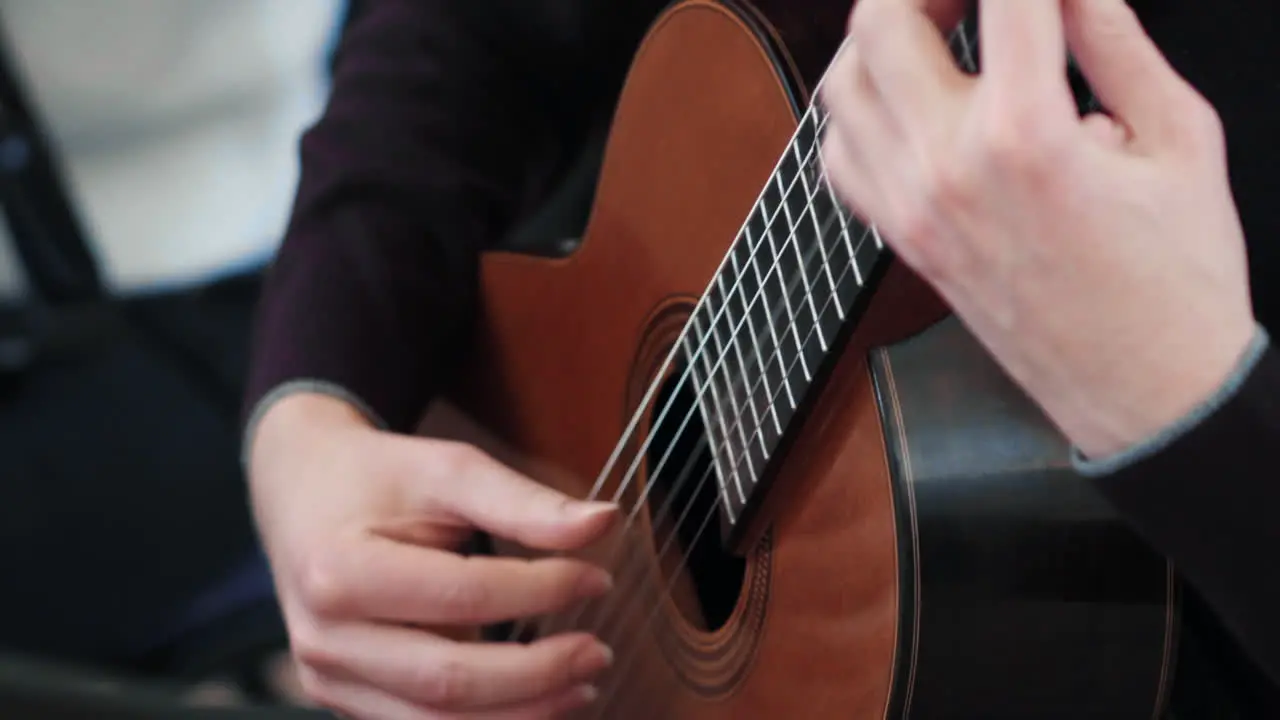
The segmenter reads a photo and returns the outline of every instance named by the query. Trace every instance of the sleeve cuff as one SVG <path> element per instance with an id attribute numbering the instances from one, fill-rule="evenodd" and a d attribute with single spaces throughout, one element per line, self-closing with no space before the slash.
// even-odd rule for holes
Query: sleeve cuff
<path id="1" fill-rule="evenodd" d="M 242 439 L 241 462 L 243 467 L 247 469 L 252 455 L 252 442 L 258 426 L 265 415 L 276 403 L 289 396 L 300 393 L 311 393 L 324 395 L 341 400 L 353 406 L 377 428 L 387 430 L 389 426 L 370 405 L 354 393 L 337 384 L 323 380 L 305 378 L 288 381 L 278 385 L 262 396 L 252 409 L 245 424 Z"/>
<path id="2" fill-rule="evenodd" d="M 1155 435 L 1119 453 L 1098 459 L 1087 459 L 1080 450 L 1073 446 L 1071 450 L 1071 462 L 1076 471 L 1086 477 L 1097 478 L 1109 475 L 1125 469 L 1161 452 L 1187 434 L 1216 412 L 1237 394 L 1241 387 L 1265 354 L 1269 346 L 1269 335 L 1261 325 L 1257 325 L 1254 336 L 1233 371 L 1215 394 L 1174 423 Z"/>

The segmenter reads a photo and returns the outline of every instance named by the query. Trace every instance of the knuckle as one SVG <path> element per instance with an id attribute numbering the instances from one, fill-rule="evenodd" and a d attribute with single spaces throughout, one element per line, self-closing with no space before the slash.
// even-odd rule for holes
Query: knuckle
<path id="1" fill-rule="evenodd" d="M 436 469 L 441 475 L 454 479 L 459 476 L 465 475 L 481 461 L 482 452 L 471 444 L 455 441 L 443 441 L 438 444 L 434 456 L 434 462 Z"/>
<path id="2" fill-rule="evenodd" d="M 948 215 L 962 212 L 973 202 L 977 181 L 973 167 L 953 157 L 933 164 L 924 172 L 921 189 L 924 206 L 932 210 L 931 214 L 921 210 L 918 214 L 925 215 L 939 214 Z M 931 235 L 937 229 L 923 222 L 929 218 L 921 218 L 921 226 L 916 230 Z"/>
<path id="3" fill-rule="evenodd" d="M 1197 152 L 1215 153 L 1222 150 L 1225 142 L 1225 132 L 1221 118 L 1217 111 L 1208 100 L 1193 92 L 1191 97 L 1177 114 L 1176 131 L 1182 143 Z"/>
<path id="4" fill-rule="evenodd" d="M 982 140 L 982 155 L 991 168 L 1003 174 L 1015 176 L 1025 181 L 1048 177 L 1055 169 L 1061 151 L 1065 149 L 1068 136 L 1060 124 L 1043 116 L 1023 103 L 1019 103 L 994 114 L 991 120 L 985 124 Z"/>
<path id="5" fill-rule="evenodd" d="M 341 659 L 331 648 L 324 633 L 314 623 L 302 623 L 291 630 L 290 641 L 293 655 L 301 666 L 309 671 L 335 669 L 339 667 Z M 313 671 L 305 674 L 314 674 Z"/>
<path id="6" fill-rule="evenodd" d="M 421 677 L 417 679 L 417 685 L 420 689 L 422 700 L 431 706 L 445 708 L 453 707 L 463 702 L 469 697 L 474 684 L 472 676 L 468 669 L 458 661 L 452 658 L 446 658 L 435 664 L 423 668 Z"/>
<path id="7" fill-rule="evenodd" d="M 306 608 L 317 616 L 323 617 L 340 615 L 348 609 L 350 602 L 350 592 L 339 564 L 338 553 L 314 552 L 304 563 L 298 581 L 299 599 Z"/>

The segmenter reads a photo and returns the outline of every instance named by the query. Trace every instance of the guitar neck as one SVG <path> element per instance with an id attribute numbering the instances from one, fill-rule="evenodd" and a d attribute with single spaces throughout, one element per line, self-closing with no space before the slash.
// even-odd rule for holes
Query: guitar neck
<path id="1" fill-rule="evenodd" d="M 691 374 L 719 484 L 721 525 L 731 537 L 758 503 L 760 491 L 783 451 L 792 426 L 803 416 L 806 405 L 820 390 L 821 381 L 855 323 L 890 255 L 877 230 L 862 223 L 841 202 L 830 185 L 820 151 L 828 116 L 816 89 L 814 97 L 694 312 L 680 342 L 683 363 Z M 952 51 L 961 67 L 973 72 L 976 41 L 965 22 L 951 36 Z"/>
<path id="2" fill-rule="evenodd" d="M 724 493 L 720 507 L 725 522 L 735 526 L 747 508 L 751 496 L 783 442 L 842 337 L 842 332 L 870 279 L 877 274 L 886 254 L 877 232 L 861 224 L 838 201 L 821 166 L 818 141 L 827 114 L 815 105 L 808 111 L 694 313 L 683 341 L 684 358 L 702 405 L 703 421 Z"/>

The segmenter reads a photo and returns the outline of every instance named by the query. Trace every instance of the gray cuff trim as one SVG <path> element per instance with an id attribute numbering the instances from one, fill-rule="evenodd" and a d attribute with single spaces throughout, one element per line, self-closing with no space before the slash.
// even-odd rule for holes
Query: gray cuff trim
<path id="1" fill-rule="evenodd" d="M 362 399 L 344 387 L 328 381 L 304 378 L 288 381 L 277 386 L 263 396 L 255 405 L 246 422 L 242 438 L 241 463 L 247 471 L 252 453 L 252 443 L 258 426 L 269 409 L 282 399 L 295 394 L 310 393 L 325 395 L 344 401 L 353 406 L 378 428 L 384 430 L 389 427 L 376 412 Z"/>
<path id="2" fill-rule="evenodd" d="M 1269 347 L 1269 334 L 1258 324 L 1254 336 L 1232 373 L 1216 393 L 1180 419 L 1150 438 L 1116 454 L 1097 460 L 1087 459 L 1074 445 L 1071 450 L 1071 462 L 1076 471 L 1087 477 L 1096 478 L 1117 472 L 1161 452 L 1216 412 L 1236 394 Z"/>

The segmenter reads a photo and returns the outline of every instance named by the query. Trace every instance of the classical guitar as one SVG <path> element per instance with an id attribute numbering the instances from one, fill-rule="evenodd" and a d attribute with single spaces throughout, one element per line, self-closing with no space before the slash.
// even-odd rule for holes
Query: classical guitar
<path id="1" fill-rule="evenodd" d="M 636 54 L 614 115 L 587 230 L 577 250 L 560 259 L 496 252 L 482 259 L 483 315 L 473 358 L 454 401 L 503 443 L 503 459 L 574 496 L 617 499 L 624 511 L 615 533 L 589 554 L 616 572 L 613 594 L 553 617 L 524 619 L 503 632 L 518 639 L 569 628 L 591 629 L 614 646 L 616 658 L 590 716 L 614 718 L 852 718 L 1152 718 L 1163 713 L 1176 649 L 1178 587 L 1171 566 L 1138 540 L 1070 468 L 1067 444 L 931 293 L 832 195 L 818 152 L 827 116 L 813 92 L 841 45 L 848 2 L 805 3 L 804 17 L 786 4 L 683 0 L 657 18 Z M 972 68 L 974 35 L 963 26 L 951 39 L 958 61 Z"/>

